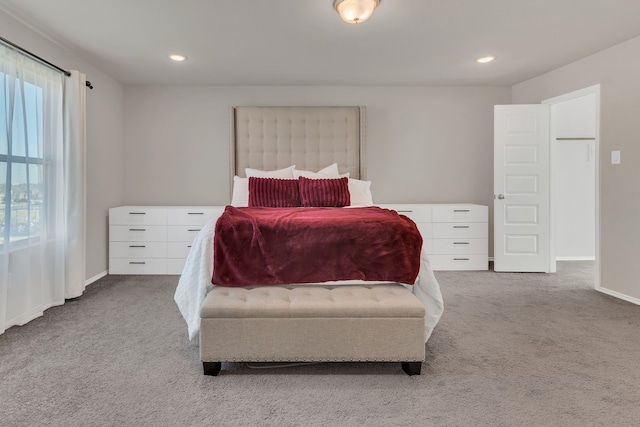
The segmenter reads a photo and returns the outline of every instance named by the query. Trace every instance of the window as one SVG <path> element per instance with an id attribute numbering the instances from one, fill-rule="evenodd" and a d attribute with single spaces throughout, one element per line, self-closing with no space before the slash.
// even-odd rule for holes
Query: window
<path id="1" fill-rule="evenodd" d="M 6 46 L 0 37 L 0 334 L 11 326 L 24 324 L 41 315 L 47 308 L 64 303 L 65 299 L 78 297 L 83 293 L 85 279 L 84 158 L 85 137 L 85 77 L 77 71 L 66 74 L 32 57 L 13 45 Z"/>
<path id="2" fill-rule="evenodd" d="M 42 230 L 44 194 L 44 156 L 42 130 L 44 126 L 43 101 L 43 88 L 22 80 L 9 84 L 7 75 L 0 72 L 0 128 L 0 245 L 10 242 L 15 242 L 38 236 Z"/>

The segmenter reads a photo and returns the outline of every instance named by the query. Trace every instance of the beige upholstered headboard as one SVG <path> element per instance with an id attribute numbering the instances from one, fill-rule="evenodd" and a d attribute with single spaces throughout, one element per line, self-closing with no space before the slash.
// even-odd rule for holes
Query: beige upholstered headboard
<path id="1" fill-rule="evenodd" d="M 337 161 L 340 173 L 349 172 L 351 178 L 362 179 L 366 178 L 365 143 L 365 107 L 230 107 L 230 145 L 231 175 L 245 176 L 245 168 L 272 170 L 284 168 L 294 164 L 299 169 L 317 171 Z"/>

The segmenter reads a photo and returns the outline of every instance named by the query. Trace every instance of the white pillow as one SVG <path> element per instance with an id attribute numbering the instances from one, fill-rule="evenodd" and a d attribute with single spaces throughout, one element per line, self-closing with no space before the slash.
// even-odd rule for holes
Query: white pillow
<path id="1" fill-rule="evenodd" d="M 308 178 L 336 178 L 340 177 L 337 162 L 322 169 L 317 172 L 312 172 L 310 171 L 293 169 L 293 176 L 296 180 L 301 176 Z"/>
<path id="2" fill-rule="evenodd" d="M 248 179 L 250 177 L 269 178 L 274 178 L 293 179 L 294 177 L 292 172 L 296 166 L 294 165 L 285 168 L 277 170 L 267 171 L 255 169 L 247 168 L 245 169 L 245 173 Z"/>
<path id="3" fill-rule="evenodd" d="M 353 179 L 349 178 L 348 188 L 350 193 L 350 206 L 372 206 L 373 204 L 372 195 L 370 189 L 371 181 L 365 181 Z"/>
<path id="4" fill-rule="evenodd" d="M 234 180 L 232 196 L 231 205 L 237 207 L 248 207 L 249 192 L 248 185 L 249 178 L 242 178 L 238 176 L 234 176 Z"/>

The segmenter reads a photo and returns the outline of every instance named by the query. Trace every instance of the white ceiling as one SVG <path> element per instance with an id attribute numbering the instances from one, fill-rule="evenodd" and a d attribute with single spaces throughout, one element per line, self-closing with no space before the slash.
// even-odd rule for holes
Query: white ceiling
<path id="1" fill-rule="evenodd" d="M 354 26 L 344 23 L 332 8 L 331 0 L 0 0 L 0 8 L 58 42 L 124 84 L 299 85 L 511 85 L 640 35 L 640 0 L 383 0 L 369 21 Z M 489 53 L 499 58 L 491 64 L 479 65 L 473 60 Z M 173 52 L 185 54 L 189 59 L 181 64 L 166 59 Z M 45 57 L 47 53 L 33 52 Z"/>

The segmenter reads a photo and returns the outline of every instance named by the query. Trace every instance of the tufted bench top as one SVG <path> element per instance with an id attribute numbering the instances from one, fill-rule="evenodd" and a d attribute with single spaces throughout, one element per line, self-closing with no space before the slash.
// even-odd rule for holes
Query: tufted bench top
<path id="1" fill-rule="evenodd" d="M 426 309 L 410 289 L 398 284 L 370 285 L 316 286 L 312 285 L 294 286 L 262 286 L 250 288 L 224 287 L 216 286 L 207 296 L 201 305 L 200 318 L 293 318 L 384 317 L 413 317 L 424 318 Z"/>

